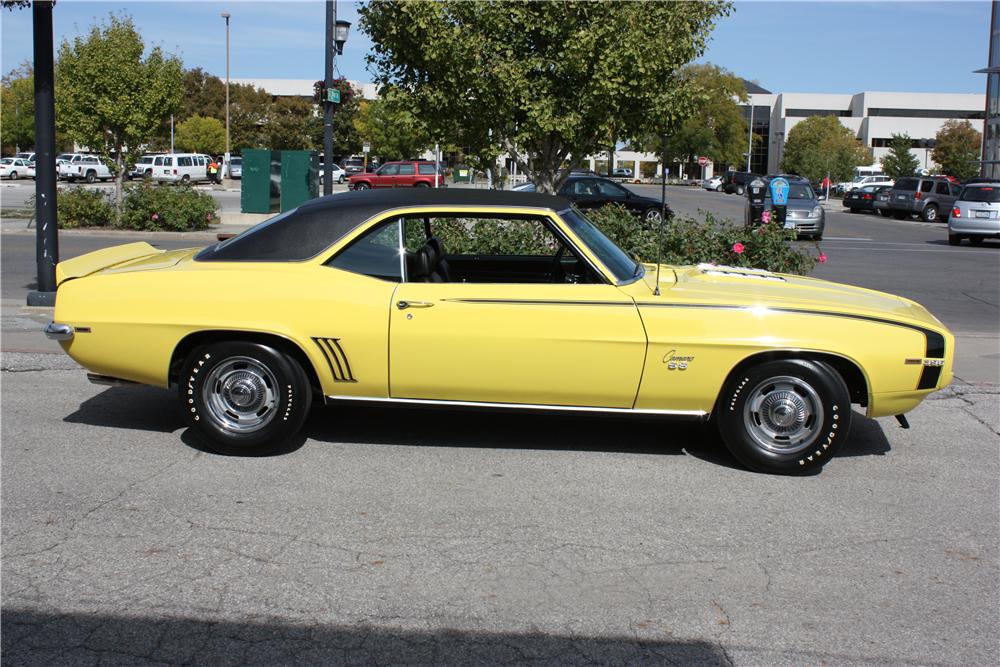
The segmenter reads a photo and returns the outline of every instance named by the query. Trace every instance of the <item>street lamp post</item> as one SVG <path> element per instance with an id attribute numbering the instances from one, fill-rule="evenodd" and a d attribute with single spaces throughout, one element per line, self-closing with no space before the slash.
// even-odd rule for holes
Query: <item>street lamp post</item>
<path id="1" fill-rule="evenodd" d="M 327 0 L 326 7 L 326 17 L 324 59 L 324 90 L 327 96 L 333 87 L 333 77 L 335 61 L 335 56 L 343 53 L 343 47 L 346 42 L 351 22 L 337 19 L 336 1 L 332 0 Z M 323 176 L 323 195 L 332 195 L 333 176 L 332 169 L 333 137 L 333 102 L 328 97 L 321 101 L 324 105 L 324 153 Z"/>
<path id="2" fill-rule="evenodd" d="M 225 19 L 226 27 L 226 100 L 225 105 L 226 125 L 225 164 L 225 168 L 229 168 L 231 156 L 230 131 L 230 23 L 231 13 L 224 12 L 220 15 Z"/>

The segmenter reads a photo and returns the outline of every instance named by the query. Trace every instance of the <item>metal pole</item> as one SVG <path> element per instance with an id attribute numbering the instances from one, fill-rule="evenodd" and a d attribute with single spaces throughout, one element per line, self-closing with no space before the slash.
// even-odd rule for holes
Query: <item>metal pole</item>
<path id="1" fill-rule="evenodd" d="M 662 234 L 665 221 L 666 205 L 667 143 L 667 137 L 663 134 L 661 146 L 662 151 L 661 186 L 661 214 L 659 222 L 657 238 L 656 259 L 656 276 L 653 294 L 656 296 L 660 295 L 659 283 L 662 246 Z"/>
<path id="2" fill-rule="evenodd" d="M 226 25 L 226 140 L 225 159 L 227 168 L 230 161 L 231 148 L 230 135 L 230 14 L 224 14 Z"/>
<path id="3" fill-rule="evenodd" d="M 435 164 L 435 170 L 434 187 L 438 189 L 439 183 L 439 171 L 440 161 L 439 148 L 439 144 L 436 143 L 434 148 Z"/>
<path id="4" fill-rule="evenodd" d="M 747 172 L 751 172 L 752 141 L 753 133 L 753 120 L 754 110 L 753 101 L 751 97 L 750 102 L 750 119 L 748 137 Z"/>
<path id="5" fill-rule="evenodd" d="M 332 168 L 333 138 L 333 105 L 325 99 L 321 101 L 324 106 L 324 144 L 323 183 L 323 195 L 332 195 L 333 175 Z M 326 0 L 326 23 L 324 52 L 325 90 L 329 91 L 333 86 L 333 76 L 335 51 L 334 44 L 334 32 L 336 20 L 336 2 L 332 0 Z"/>
<path id="6" fill-rule="evenodd" d="M 170 127 L 170 151 L 172 155 L 175 152 L 174 147 L 174 116 L 175 115 L 171 114 Z"/>
<path id="7" fill-rule="evenodd" d="M 28 292 L 27 306 L 54 306 L 56 295 L 55 268 L 59 260 L 57 218 L 55 144 L 53 41 L 52 24 L 53 2 L 36 0 L 33 4 L 33 38 L 35 117 L 36 176 L 35 183 L 36 209 L 36 246 L 37 290 Z"/>

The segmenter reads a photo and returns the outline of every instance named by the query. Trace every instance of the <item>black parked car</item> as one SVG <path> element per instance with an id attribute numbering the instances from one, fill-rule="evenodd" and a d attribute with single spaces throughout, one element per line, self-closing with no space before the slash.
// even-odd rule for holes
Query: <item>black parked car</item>
<path id="1" fill-rule="evenodd" d="M 851 213 L 857 213 L 860 211 L 874 211 L 876 202 L 879 195 L 891 189 L 891 186 L 884 185 L 876 186 L 868 185 L 860 188 L 856 188 L 846 193 L 843 198 L 843 206 L 849 209 Z"/>
<path id="2" fill-rule="evenodd" d="M 750 172 L 739 172 L 730 170 L 723 174 L 723 179 L 722 190 L 728 194 L 734 194 L 744 195 L 748 188 L 749 183 L 760 176 Z"/>
<path id="3" fill-rule="evenodd" d="M 606 178 L 574 174 L 570 176 L 559 190 L 558 195 L 570 200 L 581 210 L 595 209 L 608 204 L 616 203 L 624 206 L 650 223 L 658 223 L 661 215 L 661 204 L 659 200 L 639 195 Z M 514 191 L 535 192 L 534 183 L 525 183 L 514 188 Z M 668 219 L 674 215 L 668 205 L 665 213 Z"/>

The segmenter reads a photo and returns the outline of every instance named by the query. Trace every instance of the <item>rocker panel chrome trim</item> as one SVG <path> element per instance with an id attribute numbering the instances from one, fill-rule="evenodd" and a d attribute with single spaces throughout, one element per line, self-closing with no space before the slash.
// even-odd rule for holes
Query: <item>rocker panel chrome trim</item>
<path id="1" fill-rule="evenodd" d="M 325 397 L 329 401 L 349 401 L 396 404 L 410 404 L 449 407 L 471 407 L 505 409 L 522 410 L 534 410 L 576 412 L 591 412 L 615 414 L 632 414 L 674 416 L 683 417 L 703 417 L 707 415 L 707 411 L 695 410 L 666 410 L 594 407 L 588 406 L 571 406 L 536 404 L 527 404 L 421 399 L 373 397 L 335 395 L 329 395 Z"/>

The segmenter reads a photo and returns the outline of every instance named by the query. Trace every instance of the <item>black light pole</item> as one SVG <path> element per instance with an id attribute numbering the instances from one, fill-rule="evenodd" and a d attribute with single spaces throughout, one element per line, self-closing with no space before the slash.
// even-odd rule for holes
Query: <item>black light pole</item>
<path id="1" fill-rule="evenodd" d="M 35 122 L 36 175 L 35 182 L 36 210 L 36 242 L 37 290 L 28 292 L 27 306 L 54 306 L 56 294 L 55 267 L 59 259 L 56 208 L 56 183 L 54 101 L 54 77 L 52 20 L 53 2 L 46 0 L 37 0 L 32 4 L 33 12 Z"/>
<path id="2" fill-rule="evenodd" d="M 325 71 L 324 78 L 324 95 L 327 95 L 333 84 L 334 52 L 334 31 L 336 19 L 336 2 L 332 0 L 326 0 L 326 14 L 324 60 Z M 322 101 L 324 108 L 324 152 L 323 175 L 323 195 L 332 195 L 332 163 L 333 141 L 333 108 L 332 103 L 325 97 Z"/>

